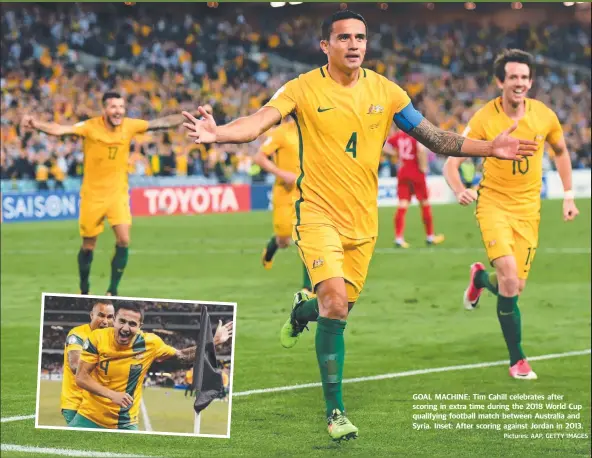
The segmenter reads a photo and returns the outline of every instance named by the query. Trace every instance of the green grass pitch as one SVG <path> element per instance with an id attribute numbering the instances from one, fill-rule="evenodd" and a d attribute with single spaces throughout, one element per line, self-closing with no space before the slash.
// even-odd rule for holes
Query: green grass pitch
<path id="1" fill-rule="evenodd" d="M 231 440 L 64 431 L 35 430 L 33 420 L 2 423 L 1 440 L 3 444 L 176 457 L 199 456 L 387 456 L 589 456 L 590 439 L 544 439 L 523 441 L 503 439 L 503 431 L 413 431 L 413 393 L 560 393 L 569 402 L 583 405 L 581 431 L 590 437 L 590 354 L 532 362 L 540 380 L 530 383 L 510 379 L 504 366 L 449 371 L 344 385 L 344 398 L 350 419 L 361 429 L 359 440 L 342 444 L 331 444 L 326 432 L 321 388 L 313 388 L 235 397 L 232 403 Z M 128 296 L 239 302 L 233 392 L 314 382 L 320 380 L 314 350 L 314 323 L 295 348 L 287 351 L 279 346 L 279 330 L 289 313 L 293 293 L 300 287 L 302 270 L 294 248 L 278 253 L 273 269 L 265 272 L 259 264 L 261 250 L 271 234 L 271 214 L 255 213 L 183 217 L 135 218 L 130 259 L 119 293 Z M 486 293 L 477 312 L 464 312 L 461 301 L 470 262 L 486 259 L 472 211 L 458 206 L 434 206 L 435 226 L 448 237 L 444 245 L 426 250 L 420 215 L 416 207 L 408 211 L 407 238 L 413 247 L 405 252 L 392 249 L 392 208 L 380 209 L 380 234 L 365 290 L 350 317 L 346 331 L 346 378 L 503 360 L 507 354 L 496 317 L 494 297 Z M 76 255 L 79 244 L 76 222 L 70 222 L 3 225 L 2 234 L 1 417 L 29 415 L 35 412 L 40 304 L 41 292 L 77 293 Z M 569 225 L 561 220 L 561 201 L 544 201 L 539 246 L 526 290 L 520 300 L 525 351 L 531 356 L 590 349 L 590 200 L 579 200 L 580 217 Z M 102 295 L 107 286 L 114 237 L 107 231 L 100 239 L 91 274 L 91 292 Z M 32 456 L 28 454 L 3 452 L 3 456 Z"/>

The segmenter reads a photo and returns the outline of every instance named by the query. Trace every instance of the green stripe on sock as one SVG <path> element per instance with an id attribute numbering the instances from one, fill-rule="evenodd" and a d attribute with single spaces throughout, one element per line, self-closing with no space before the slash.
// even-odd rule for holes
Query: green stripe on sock
<path id="1" fill-rule="evenodd" d="M 334 409 L 338 409 L 342 412 L 345 411 L 342 398 L 342 383 L 345 352 L 344 337 L 343 333 L 346 325 L 346 321 L 319 317 L 317 321 L 317 327 L 315 341 L 317 360 L 319 365 L 326 407 L 327 418 L 330 416 Z"/>

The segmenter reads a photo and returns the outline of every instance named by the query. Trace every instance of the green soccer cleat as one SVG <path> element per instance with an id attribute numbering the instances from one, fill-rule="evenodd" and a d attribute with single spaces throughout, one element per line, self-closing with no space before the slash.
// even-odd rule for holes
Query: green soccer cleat
<path id="1" fill-rule="evenodd" d="M 328 432 L 333 441 L 339 442 L 345 440 L 356 439 L 358 436 L 358 428 L 354 426 L 340 410 L 334 409 L 331 416 L 328 419 Z"/>
<path id="2" fill-rule="evenodd" d="M 301 290 L 294 295 L 293 306 L 291 314 L 289 318 L 283 326 L 280 333 L 280 339 L 281 345 L 285 348 L 290 348 L 295 345 L 304 329 L 308 329 L 306 325 L 308 323 L 302 323 L 296 320 L 293 316 L 296 309 L 310 298 L 309 294 L 303 290 Z"/>

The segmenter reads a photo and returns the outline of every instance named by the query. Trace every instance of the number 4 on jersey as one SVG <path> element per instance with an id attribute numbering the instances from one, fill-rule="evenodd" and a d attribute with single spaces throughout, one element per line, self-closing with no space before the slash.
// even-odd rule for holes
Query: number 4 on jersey
<path id="1" fill-rule="evenodd" d="M 346 146 L 345 151 L 345 152 L 350 153 L 351 153 L 353 158 L 356 158 L 357 152 L 357 132 L 353 132 Z"/>

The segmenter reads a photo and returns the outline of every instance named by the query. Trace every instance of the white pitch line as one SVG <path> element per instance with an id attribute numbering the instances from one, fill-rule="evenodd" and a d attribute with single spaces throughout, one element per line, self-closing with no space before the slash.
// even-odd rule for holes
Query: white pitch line
<path id="1" fill-rule="evenodd" d="M 203 254 L 243 254 L 247 255 L 252 254 L 261 254 L 260 248 L 238 248 L 227 248 L 219 249 L 205 248 L 201 250 L 179 250 L 175 249 L 167 250 L 130 249 L 130 255 L 153 256 L 191 256 Z M 406 249 L 383 247 L 375 248 L 375 254 L 384 255 L 431 255 L 440 253 L 447 254 L 485 254 L 483 247 L 460 247 L 456 248 L 448 247 L 423 247 Z M 588 255 L 592 254 L 592 249 L 589 247 L 570 247 L 560 248 L 542 247 L 537 250 L 537 254 L 562 255 Z M 42 249 L 37 250 L 31 249 L 24 250 L 3 250 L 2 253 L 9 255 L 22 255 L 61 254 L 74 255 L 78 252 L 72 251 L 62 251 Z M 96 250 L 97 253 L 101 253 L 101 250 Z"/>
<path id="2" fill-rule="evenodd" d="M 150 432 L 154 431 L 153 430 L 151 424 L 146 406 L 144 402 L 144 401 L 143 397 L 141 400 L 140 407 L 141 413 L 143 417 L 144 423 L 145 431 Z"/>
<path id="3" fill-rule="evenodd" d="M 342 383 L 358 383 L 362 382 L 404 377 L 409 376 L 422 375 L 441 372 L 446 372 L 505 365 L 509 364 L 507 360 L 498 361 L 461 365 L 415 370 L 402 372 L 382 374 L 372 376 L 344 379 Z M 249 390 L 240 392 L 234 392 L 232 397 L 248 396 L 256 394 L 262 394 L 275 392 L 290 391 L 323 386 L 320 382 L 314 382 L 305 384 Z M 527 358 L 530 361 L 534 361 L 584 355 L 592 353 L 592 349 L 586 349 L 584 350 L 574 351 L 536 356 Z M 29 416 L 13 417 L 3 418 L 2 421 L 15 421 L 34 418 L 34 414 Z"/>
<path id="4" fill-rule="evenodd" d="M 122 454 L 109 452 L 99 452 L 93 451 L 43 447 L 25 446 L 14 444 L 1 444 L 1 452 L 14 452 L 40 454 L 46 454 L 64 456 L 80 457 L 113 458 L 145 458 L 145 455 Z"/>
<path id="5" fill-rule="evenodd" d="M 363 377 L 344 379 L 341 383 L 355 383 L 411 376 L 453 371 L 488 367 L 505 365 L 509 364 L 507 360 L 499 361 L 471 364 L 416 370 L 394 373 L 390 373 Z M 279 387 L 259 389 L 237 392 L 233 393 L 233 396 L 247 396 L 275 392 L 290 391 L 323 386 L 320 382 Z M 529 361 L 533 361 L 591 354 L 592 349 L 585 349 L 587 350 L 576 351 L 554 354 L 550 354 L 532 357 L 528 357 Z"/>
<path id="6" fill-rule="evenodd" d="M 26 415 L 22 416 L 17 416 L 7 417 L 1 418 L 1 423 L 9 422 L 27 420 L 36 418 L 35 417 L 35 415 Z"/>

